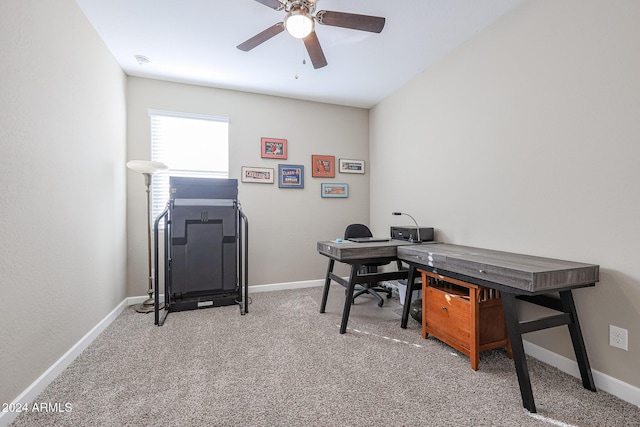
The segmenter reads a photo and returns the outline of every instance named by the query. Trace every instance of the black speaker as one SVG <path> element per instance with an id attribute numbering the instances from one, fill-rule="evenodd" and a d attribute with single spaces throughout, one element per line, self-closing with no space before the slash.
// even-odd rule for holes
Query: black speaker
<path id="1" fill-rule="evenodd" d="M 391 238 L 399 240 L 417 240 L 417 228 L 414 226 L 391 226 L 390 230 Z M 424 242 L 434 240 L 434 229 L 427 227 L 420 227 L 420 240 Z"/>

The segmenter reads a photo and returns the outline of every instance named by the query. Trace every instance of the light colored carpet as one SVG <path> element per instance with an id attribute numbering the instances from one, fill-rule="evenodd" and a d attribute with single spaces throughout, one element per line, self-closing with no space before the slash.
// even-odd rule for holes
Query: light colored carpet
<path id="1" fill-rule="evenodd" d="M 389 300 L 379 309 L 372 297 L 361 297 L 353 308 L 347 334 L 338 334 L 344 290 L 333 284 L 326 314 L 319 314 L 321 287 L 254 294 L 246 317 L 234 306 L 170 313 L 164 326 L 154 327 L 152 315 L 140 314 L 128 307 L 35 401 L 71 404 L 71 412 L 23 413 L 11 425 L 16 426 L 435 426 L 640 426 L 640 409 L 604 392 L 593 393 L 582 388 L 581 381 L 533 359 L 528 361 L 538 413 L 535 417 L 523 408 L 514 367 L 502 349 L 482 353 L 478 372 L 470 370 L 469 359 L 435 339 L 422 340 L 418 323 L 411 319 L 408 330 L 400 329 L 397 299 Z"/>

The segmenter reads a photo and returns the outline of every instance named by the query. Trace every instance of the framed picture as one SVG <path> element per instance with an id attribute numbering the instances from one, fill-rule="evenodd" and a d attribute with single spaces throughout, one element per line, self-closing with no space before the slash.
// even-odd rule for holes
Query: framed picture
<path id="1" fill-rule="evenodd" d="M 348 198 L 349 192 L 349 184 L 344 184 L 322 183 L 321 186 L 321 196 L 324 198 Z"/>
<path id="2" fill-rule="evenodd" d="M 278 184 L 280 188 L 304 188 L 304 165 L 297 165 L 279 164 L 278 167 L 279 177 Z"/>
<path id="3" fill-rule="evenodd" d="M 364 160 L 339 159 L 339 173 L 350 173 L 365 174 L 365 167 L 364 169 L 365 164 Z"/>
<path id="4" fill-rule="evenodd" d="M 317 155 L 312 155 L 312 177 L 316 177 L 333 178 L 335 175 L 335 156 Z"/>
<path id="5" fill-rule="evenodd" d="M 255 183 L 274 184 L 274 168 L 269 168 L 249 167 L 243 166 L 241 169 L 241 181 L 249 183 Z"/>
<path id="6" fill-rule="evenodd" d="M 264 138 L 264 136 L 261 140 L 261 157 L 264 158 L 287 159 L 287 139 Z"/>

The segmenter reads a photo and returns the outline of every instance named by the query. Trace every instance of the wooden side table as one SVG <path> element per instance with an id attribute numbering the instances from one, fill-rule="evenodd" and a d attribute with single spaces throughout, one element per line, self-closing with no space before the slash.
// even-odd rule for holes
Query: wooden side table
<path id="1" fill-rule="evenodd" d="M 480 352 L 505 346 L 509 358 L 513 357 L 509 340 L 499 291 L 483 287 L 423 270 L 419 270 L 422 275 L 422 336 L 426 339 L 430 334 L 468 356 L 473 370 L 478 370 Z"/>

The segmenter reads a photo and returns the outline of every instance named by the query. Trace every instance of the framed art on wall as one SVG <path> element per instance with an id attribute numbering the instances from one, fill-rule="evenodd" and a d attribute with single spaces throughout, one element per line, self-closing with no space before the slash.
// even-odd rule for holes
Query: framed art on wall
<path id="1" fill-rule="evenodd" d="M 261 140 L 261 157 L 264 158 L 287 159 L 287 140 L 283 139 L 267 138 L 263 137 Z"/>
<path id="2" fill-rule="evenodd" d="M 279 175 L 278 184 L 280 188 L 304 188 L 304 165 L 297 165 L 279 164 L 278 169 Z"/>
<path id="3" fill-rule="evenodd" d="M 365 164 L 364 160 L 339 159 L 339 173 L 350 173 L 365 174 L 364 170 Z"/>
<path id="4" fill-rule="evenodd" d="M 335 175 L 335 156 L 319 155 L 312 155 L 312 177 L 316 177 L 333 178 Z"/>
<path id="5" fill-rule="evenodd" d="M 340 184 L 326 183 L 322 183 L 321 186 L 321 194 L 322 198 L 348 198 L 349 192 L 349 185 L 341 183 Z"/>
<path id="6" fill-rule="evenodd" d="M 242 182 L 257 183 L 274 184 L 274 168 L 249 167 L 243 166 L 241 170 Z"/>

